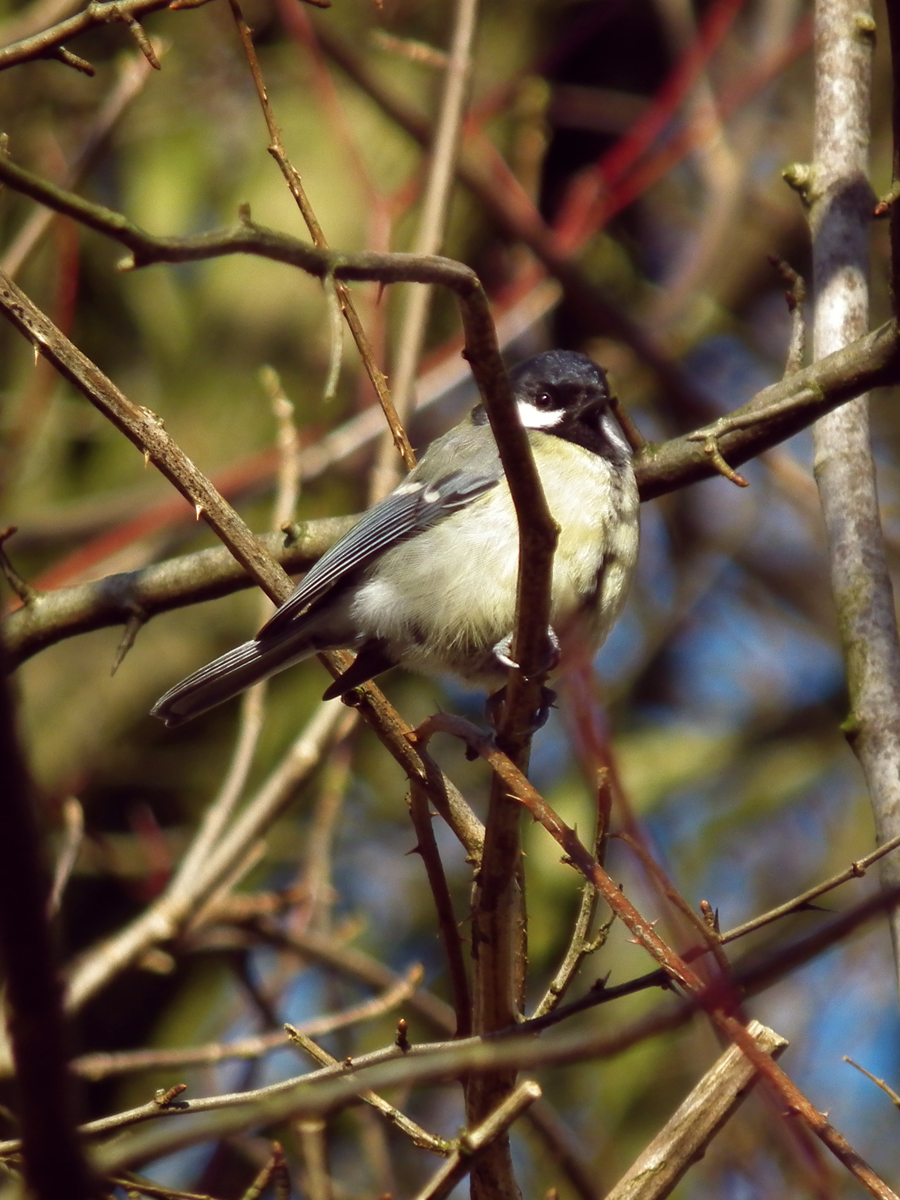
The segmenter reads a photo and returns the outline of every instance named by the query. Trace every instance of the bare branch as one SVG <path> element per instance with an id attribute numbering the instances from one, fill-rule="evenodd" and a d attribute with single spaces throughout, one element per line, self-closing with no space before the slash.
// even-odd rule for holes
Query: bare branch
<path id="1" fill-rule="evenodd" d="M 455 0 L 450 52 L 445 67 L 440 105 L 428 157 L 428 170 L 416 234 L 412 247 L 414 254 L 436 254 L 441 251 L 456 171 L 461 129 L 471 70 L 471 49 L 476 27 L 477 0 Z M 413 406 L 413 389 L 423 347 L 431 299 L 431 288 L 408 286 L 404 298 L 405 306 L 397 339 L 394 373 L 394 399 L 400 421 L 407 422 Z M 390 444 L 383 438 L 375 470 L 373 502 L 387 494 L 399 480 L 395 458 L 390 452 Z"/>
<path id="2" fill-rule="evenodd" d="M 539 1085 L 533 1081 L 525 1081 L 506 1097 L 488 1118 L 477 1127 L 466 1131 L 460 1136 L 459 1147 L 423 1189 L 418 1194 L 415 1200 L 444 1200 L 476 1165 L 480 1156 L 501 1138 L 512 1124 L 542 1094 Z"/>
<path id="3" fill-rule="evenodd" d="M 74 60 L 75 56 L 63 48 L 61 44 L 94 27 L 114 22 L 124 23 L 128 27 L 142 15 L 168 7 L 169 0 L 92 0 L 82 11 L 51 27 L 24 39 L 0 48 L 0 70 L 34 59 L 66 55 Z"/>
<path id="4" fill-rule="evenodd" d="M 16 734 L 15 711 L 7 679 L 0 677 L 0 757 L 4 764 L 3 837 L 5 862 L 0 875 L 0 957 L 4 965 L 8 1031 L 16 1070 L 25 1177 L 37 1200 L 88 1200 L 95 1192 L 75 1131 L 75 1099 L 67 1069 L 67 1036 L 62 1009 L 62 991 L 55 965 L 47 916 L 49 885 L 41 862 L 31 783 Z"/>
<path id="5" fill-rule="evenodd" d="M 269 152 L 277 163 L 299 208 L 315 246 L 327 250 L 328 244 L 320 224 L 306 194 L 300 175 L 288 158 L 269 98 L 253 43 L 251 34 L 237 0 L 230 0 L 232 12 L 252 75 L 269 134 Z M 341 311 L 352 333 L 363 363 L 380 403 L 396 448 L 410 470 L 415 464 L 415 456 L 395 407 L 384 375 L 376 361 L 373 349 L 346 286 L 340 282 L 334 289 Z M 327 289 L 329 278 L 334 285 L 333 275 L 326 275 L 323 280 Z"/>
<path id="6" fill-rule="evenodd" d="M 694 970 L 658 936 L 652 922 L 647 921 L 626 898 L 609 876 L 584 847 L 573 830 L 566 825 L 494 742 L 464 720 L 441 713 L 423 724 L 416 734 L 426 739 L 434 732 L 441 730 L 461 738 L 490 764 L 512 797 L 524 805 L 560 845 L 575 867 L 598 888 L 604 900 L 629 929 L 638 943 L 654 956 L 673 981 L 701 1003 L 715 1026 L 741 1049 L 781 1098 L 871 1194 L 884 1200 L 894 1200 L 895 1194 L 793 1083 L 758 1047 L 742 1022 L 731 1014 L 731 1004 L 724 999 L 729 989 L 720 980 L 709 990 Z"/>
<path id="7" fill-rule="evenodd" d="M 727 1049 L 693 1089 L 659 1133 L 650 1143 L 611 1191 L 607 1193 L 605 1200 L 660 1200 L 669 1195 L 690 1166 L 702 1156 L 713 1138 L 736 1111 L 758 1078 L 758 1072 L 735 1045 Z M 788 1045 L 786 1039 L 753 1020 L 746 1029 L 763 1053 L 778 1057 Z"/>
<path id="8" fill-rule="evenodd" d="M 451 1145 L 447 1140 L 432 1135 L 407 1117 L 395 1106 L 390 1104 L 375 1092 L 361 1087 L 358 1093 L 359 1098 L 379 1111 L 397 1128 L 411 1138 L 414 1144 L 445 1157 L 451 1153 Z M 286 1029 L 291 1042 L 300 1047 L 320 1065 L 334 1067 L 344 1071 L 346 1078 L 346 1063 L 342 1064 L 293 1026 L 287 1025 Z"/>
<path id="9" fill-rule="evenodd" d="M 865 774 L 879 842 L 888 842 L 900 834 L 900 642 L 880 516 L 870 441 L 867 398 L 861 396 L 841 410 L 822 419 L 814 428 L 815 455 L 814 468 L 827 533 L 832 585 L 850 692 L 850 713 L 843 728 Z M 814 305 L 814 355 L 819 358 L 864 335 L 868 325 L 868 258 L 872 195 L 867 176 L 874 24 L 870 4 L 847 0 L 818 0 L 816 11 L 816 86 L 814 163 L 807 197 L 813 241 Z M 892 857 L 882 863 L 882 878 L 889 887 L 900 880 L 900 862 Z M 900 972 L 900 917 L 891 921 L 896 964 Z"/>

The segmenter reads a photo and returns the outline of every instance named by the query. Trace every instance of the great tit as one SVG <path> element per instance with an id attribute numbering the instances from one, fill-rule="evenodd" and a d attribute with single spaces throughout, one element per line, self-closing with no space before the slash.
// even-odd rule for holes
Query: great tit
<path id="1" fill-rule="evenodd" d="M 254 684 L 324 649 L 350 648 L 358 653 L 352 666 L 324 692 L 324 699 L 337 697 L 396 665 L 427 673 L 450 673 L 491 690 L 504 685 L 511 665 L 510 651 L 515 615 L 519 542 L 516 516 L 486 412 L 480 404 L 461 423 L 433 442 L 413 471 L 316 562 L 293 593 L 254 638 L 203 667 L 169 690 L 151 711 L 169 726 L 176 726 L 220 704 Z M 552 578 L 550 643 L 565 657 L 567 647 L 577 646 L 591 654 L 600 646 L 622 608 L 638 554 L 639 502 L 629 447 L 609 406 L 606 372 L 584 354 L 556 350 L 527 359 L 511 371 L 510 380 L 550 510 L 560 528 Z"/>

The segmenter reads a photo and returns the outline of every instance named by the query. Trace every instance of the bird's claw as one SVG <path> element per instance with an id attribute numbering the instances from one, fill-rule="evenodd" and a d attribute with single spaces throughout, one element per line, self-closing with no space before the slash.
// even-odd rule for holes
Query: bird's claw
<path id="1" fill-rule="evenodd" d="M 525 678 L 530 679 L 550 673 L 559 664 L 561 653 L 559 640 L 553 628 L 548 626 L 544 651 L 533 673 L 529 673 Z M 513 635 L 512 631 L 493 647 L 493 654 L 496 661 L 502 665 L 511 669 L 518 669 L 521 665 L 511 657 Z"/>
<path id="2" fill-rule="evenodd" d="M 544 726 L 549 718 L 551 709 L 555 707 L 557 693 L 548 687 L 542 685 L 540 695 L 540 706 L 526 730 L 527 734 L 531 736 Z M 494 731 L 498 730 L 502 718 L 503 708 L 506 697 L 507 688 L 505 686 L 489 696 L 485 708 L 486 718 L 490 726 Z"/>

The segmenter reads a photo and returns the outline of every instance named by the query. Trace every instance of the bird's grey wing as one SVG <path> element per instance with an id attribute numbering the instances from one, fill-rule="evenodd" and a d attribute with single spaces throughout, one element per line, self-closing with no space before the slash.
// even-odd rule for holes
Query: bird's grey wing
<path id="1" fill-rule="evenodd" d="M 467 505 L 497 485 L 503 473 L 473 475 L 465 471 L 455 471 L 434 482 L 424 482 L 413 477 L 376 505 L 312 567 L 294 593 L 277 611 L 256 636 L 262 642 L 296 630 L 298 618 L 351 575 L 391 547 L 424 531 L 452 513 Z"/>

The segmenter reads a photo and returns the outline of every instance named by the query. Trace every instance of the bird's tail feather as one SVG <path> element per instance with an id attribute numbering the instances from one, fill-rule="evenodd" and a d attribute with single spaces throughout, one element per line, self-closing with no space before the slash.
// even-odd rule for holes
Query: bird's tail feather
<path id="1" fill-rule="evenodd" d="M 164 694 L 152 709 L 152 715 L 164 721 L 167 726 L 175 727 L 226 701 L 260 681 L 315 653 L 315 649 L 306 642 L 282 638 L 268 644 L 264 641 L 251 640 L 239 646 L 193 673 Z"/>

